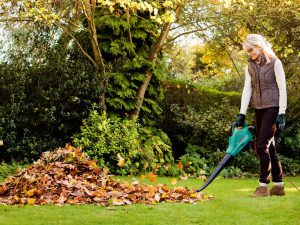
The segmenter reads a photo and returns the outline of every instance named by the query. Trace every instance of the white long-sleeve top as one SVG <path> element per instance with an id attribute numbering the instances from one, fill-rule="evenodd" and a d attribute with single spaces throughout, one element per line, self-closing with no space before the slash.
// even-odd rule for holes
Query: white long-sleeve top
<path id="1" fill-rule="evenodd" d="M 287 106 L 287 99 L 286 84 L 285 73 L 282 64 L 282 62 L 277 58 L 274 65 L 274 68 L 276 80 L 279 90 L 279 114 L 285 114 L 285 113 Z M 247 111 L 252 94 L 251 76 L 250 75 L 248 71 L 248 65 L 245 70 L 245 80 L 241 101 L 240 113 L 245 115 Z"/>

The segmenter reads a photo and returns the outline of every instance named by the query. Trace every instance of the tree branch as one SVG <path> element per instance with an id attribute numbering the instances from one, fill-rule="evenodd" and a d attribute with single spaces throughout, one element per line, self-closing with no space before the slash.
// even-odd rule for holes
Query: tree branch
<path id="1" fill-rule="evenodd" d="M 183 36 L 194 33 L 207 30 L 208 29 L 211 27 L 215 26 L 214 25 L 210 25 L 212 26 L 209 26 L 205 28 L 201 28 L 189 31 L 184 32 L 177 35 L 178 36 L 172 37 L 173 38 L 167 40 L 167 43 L 169 43 L 173 41 L 182 36 Z"/>
<path id="2" fill-rule="evenodd" d="M 28 19 L 14 18 L 9 18 L 7 19 L 0 19 L 0 23 L 11 22 L 34 22 L 34 20 L 32 19 Z"/>
<path id="3" fill-rule="evenodd" d="M 91 56 L 84 50 L 82 46 L 79 42 L 74 35 L 65 28 L 64 27 L 59 25 L 60 24 L 54 24 L 58 27 L 62 29 L 65 33 L 71 37 L 80 49 L 82 52 L 95 67 L 96 68 L 98 68 L 98 65 L 97 64 Z"/>

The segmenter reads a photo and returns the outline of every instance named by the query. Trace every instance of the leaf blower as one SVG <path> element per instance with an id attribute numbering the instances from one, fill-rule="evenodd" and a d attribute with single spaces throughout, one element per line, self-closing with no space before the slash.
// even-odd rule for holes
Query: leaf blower
<path id="1" fill-rule="evenodd" d="M 206 188 L 217 176 L 224 168 L 228 163 L 231 158 L 237 156 L 239 152 L 250 147 L 251 143 L 254 139 L 255 135 L 255 128 L 252 126 L 249 127 L 248 124 L 245 123 L 243 127 L 237 127 L 234 122 L 231 127 L 231 130 L 229 140 L 229 145 L 226 151 L 226 154 L 215 170 L 211 175 L 207 181 L 203 184 L 203 186 L 198 189 L 197 192 L 199 192 Z"/>

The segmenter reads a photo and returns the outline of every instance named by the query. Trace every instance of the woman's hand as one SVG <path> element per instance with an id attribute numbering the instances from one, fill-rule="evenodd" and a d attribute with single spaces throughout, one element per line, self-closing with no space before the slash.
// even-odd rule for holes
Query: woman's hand
<path id="1" fill-rule="evenodd" d="M 279 130 L 282 131 L 283 131 L 285 127 L 285 123 L 286 119 L 285 118 L 285 114 L 279 114 L 276 119 L 276 122 Z"/>
<path id="2" fill-rule="evenodd" d="M 240 127 L 244 126 L 245 120 L 245 115 L 244 114 L 240 114 L 237 116 L 236 123 L 236 127 Z"/>

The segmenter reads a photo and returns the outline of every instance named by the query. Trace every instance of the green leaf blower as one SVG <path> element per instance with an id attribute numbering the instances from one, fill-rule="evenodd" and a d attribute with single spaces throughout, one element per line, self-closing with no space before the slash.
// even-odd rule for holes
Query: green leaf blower
<path id="1" fill-rule="evenodd" d="M 250 128 L 246 122 L 242 128 L 238 127 L 236 127 L 235 123 L 233 123 L 231 129 L 231 131 L 229 139 L 229 145 L 226 151 L 226 154 L 216 169 L 211 175 L 208 180 L 204 183 L 202 187 L 197 190 L 197 192 L 199 192 L 206 188 L 217 176 L 227 164 L 231 158 L 236 156 L 240 152 L 244 149 L 249 148 L 251 144 L 251 141 L 254 139 L 255 135 L 255 128 L 251 126 Z"/>

